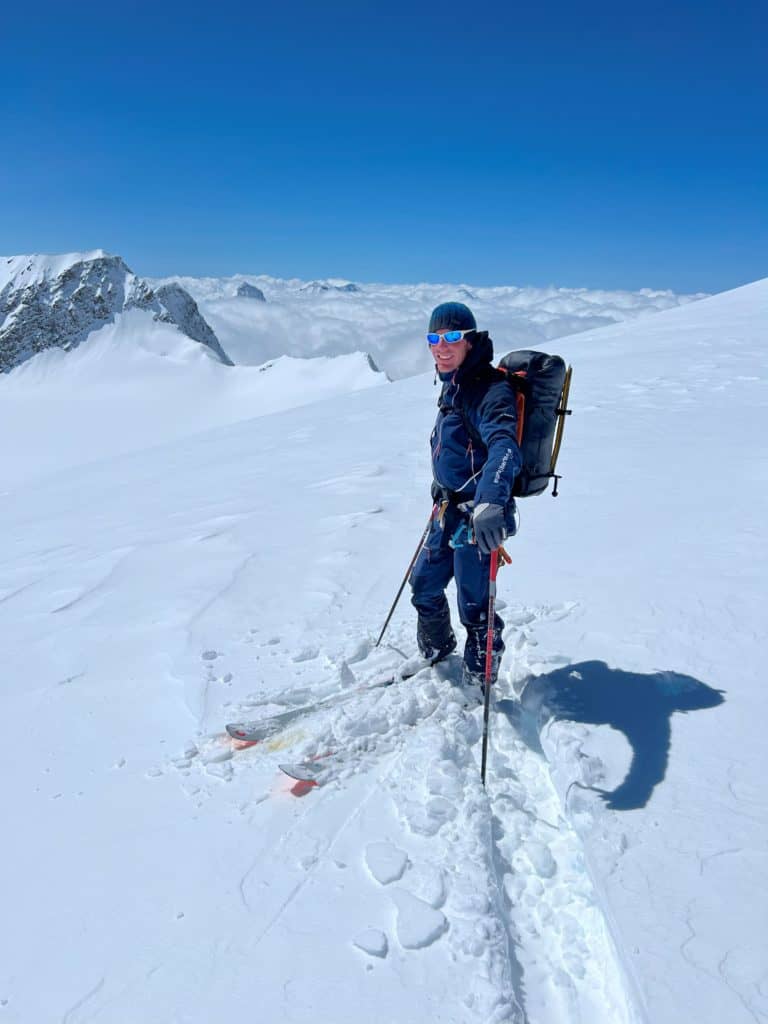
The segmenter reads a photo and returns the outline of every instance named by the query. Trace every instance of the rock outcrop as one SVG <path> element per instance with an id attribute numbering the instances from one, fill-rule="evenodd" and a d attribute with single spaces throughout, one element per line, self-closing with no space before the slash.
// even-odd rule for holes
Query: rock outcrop
<path id="1" fill-rule="evenodd" d="M 349 293 L 359 293 L 361 290 L 357 284 L 350 282 L 338 284 L 320 281 L 311 281 L 301 286 L 300 291 L 315 294 L 319 294 L 332 292 Z"/>
<path id="2" fill-rule="evenodd" d="M 161 321 L 173 323 L 192 339 L 208 347 L 227 365 L 234 365 L 222 348 L 214 332 L 202 316 L 194 299 L 179 284 L 171 283 L 158 287 L 155 294 L 163 310 L 156 318 Z"/>
<path id="3" fill-rule="evenodd" d="M 247 282 L 243 282 L 237 287 L 236 296 L 254 299 L 258 301 L 265 302 L 266 300 L 264 293 L 257 287 Z"/>

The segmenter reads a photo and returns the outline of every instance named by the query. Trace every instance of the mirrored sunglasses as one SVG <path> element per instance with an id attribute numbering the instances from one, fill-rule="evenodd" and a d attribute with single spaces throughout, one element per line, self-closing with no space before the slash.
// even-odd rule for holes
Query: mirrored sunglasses
<path id="1" fill-rule="evenodd" d="M 458 330 L 448 331 L 442 334 L 436 333 L 428 333 L 427 336 L 428 343 L 431 345 L 438 345 L 441 339 L 449 344 L 453 344 L 459 341 L 467 335 L 474 333 L 474 329 Z"/>

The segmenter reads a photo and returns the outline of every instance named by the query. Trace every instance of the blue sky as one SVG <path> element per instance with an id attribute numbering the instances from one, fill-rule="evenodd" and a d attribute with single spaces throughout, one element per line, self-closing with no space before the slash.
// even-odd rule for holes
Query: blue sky
<path id="1" fill-rule="evenodd" d="M 57 252 L 101 247 L 121 255 L 143 275 L 261 273 L 308 278 L 338 276 L 365 281 L 440 281 L 719 291 L 768 275 L 768 74 L 765 57 L 768 20 L 765 3 L 560 4 L 389 2 L 261 3 L 43 3 L 3 12 L 0 72 L 0 253 Z"/>

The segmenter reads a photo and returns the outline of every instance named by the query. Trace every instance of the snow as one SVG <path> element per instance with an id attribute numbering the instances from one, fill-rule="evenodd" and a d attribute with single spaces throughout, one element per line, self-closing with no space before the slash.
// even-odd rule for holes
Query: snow
<path id="1" fill-rule="evenodd" d="M 376 929 L 366 929 L 353 940 L 355 946 L 372 956 L 383 958 L 388 954 L 388 942 L 386 934 Z"/>
<path id="2" fill-rule="evenodd" d="M 768 281 L 558 341 L 556 348 L 574 364 L 572 407 L 561 458 L 561 495 L 528 500 L 498 587 L 507 648 L 492 711 L 488 787 L 478 780 L 482 713 L 461 688 L 458 657 L 394 685 L 352 690 L 391 674 L 414 649 L 414 616 L 404 596 L 381 649 L 374 642 L 429 511 L 427 439 L 437 397 L 429 374 L 388 384 L 363 358 L 224 368 L 169 326 L 125 317 L 72 353 L 46 352 L 0 380 L 2 451 L 0 602 L 3 845 L 0 1009 L 6 1021 L 207 1021 L 254 1011 L 265 1021 L 588 1024 L 746 1024 L 767 1019 L 765 925 L 768 920 L 763 655 L 768 471 L 762 428 L 766 412 Z M 223 734 L 224 723 L 285 710 L 338 692 L 345 697 L 257 745 L 236 750 Z M 329 764 L 326 784 L 303 791 L 276 766 L 313 757 Z"/>
<path id="3" fill-rule="evenodd" d="M 58 277 L 72 266 L 78 263 L 106 258 L 109 254 L 100 249 L 90 251 L 62 254 L 31 254 L 11 256 L 0 256 L 0 292 L 11 280 L 19 289 Z"/>
<path id="4" fill-rule="evenodd" d="M 366 849 L 366 862 L 372 877 L 382 885 L 388 884 L 401 878 L 408 862 L 407 853 L 387 842 L 370 843 Z"/>
<path id="5" fill-rule="evenodd" d="M 405 890 L 395 890 L 391 895 L 397 911 L 396 932 L 399 943 L 405 949 L 422 949 L 434 943 L 448 928 L 448 923 L 444 914 Z"/>
<path id="6" fill-rule="evenodd" d="M 362 353 L 302 360 L 285 356 L 258 367 L 241 367 L 234 371 L 214 358 L 207 348 L 190 340 L 170 324 L 154 321 L 150 313 L 136 309 L 120 314 L 71 353 L 52 348 L 20 366 L 12 375 L 0 375 L 0 434 L 15 440 L 0 452 L 0 470 L 6 484 L 118 454 L 122 454 L 198 433 L 214 426 L 233 423 L 385 383 L 385 376 L 375 371 Z"/>

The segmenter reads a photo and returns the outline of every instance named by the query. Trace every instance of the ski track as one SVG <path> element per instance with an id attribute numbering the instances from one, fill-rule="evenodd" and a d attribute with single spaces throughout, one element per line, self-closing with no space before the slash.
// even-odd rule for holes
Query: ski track
<path id="1" fill-rule="evenodd" d="M 643 1019 L 586 864 L 582 842 L 569 816 L 585 814 L 584 805 L 560 798 L 538 735 L 548 734 L 546 707 L 527 708 L 506 696 L 523 691 L 528 677 L 563 664 L 565 659 L 537 653 L 536 625 L 572 614 L 574 604 L 540 608 L 506 607 L 506 654 L 492 715 L 487 791 L 478 779 L 483 707 L 472 704 L 459 686 L 460 660 L 455 654 L 445 663 L 392 686 L 373 690 L 311 714 L 262 744 L 237 751 L 222 733 L 201 735 L 181 756 L 158 768 L 223 782 L 255 769 L 268 787 L 250 800 L 254 807 L 274 795 L 278 763 L 322 756 L 330 752 L 327 784 L 311 791 L 298 816 L 275 844 L 260 851 L 236 883 L 244 909 L 254 912 L 248 890 L 251 876 L 266 856 L 277 865 L 301 847 L 306 824 L 323 818 L 323 809 L 354 783 L 365 781 L 362 796 L 312 851 L 299 859 L 305 873 L 287 887 L 249 945 L 256 948 L 303 893 L 320 864 L 327 862 L 338 839 L 374 797 L 390 799 L 401 831 L 395 836 L 371 836 L 367 854 L 369 882 L 386 897 L 391 924 L 390 932 L 362 927 L 350 940 L 362 956 L 386 963 L 394 945 L 413 954 L 440 943 L 471 980 L 456 1020 L 489 1024 L 632 1024 Z M 256 645 L 294 684 L 275 694 L 254 693 L 234 703 L 220 701 L 219 723 L 246 715 L 256 718 L 345 691 L 397 667 L 399 648 L 411 648 L 410 627 L 392 627 L 391 643 L 377 650 L 353 628 L 338 650 L 323 651 L 317 629 L 306 631 L 316 639 L 297 650 L 283 649 L 282 637 L 249 630 L 241 639 L 242 645 Z M 219 650 L 201 651 L 206 695 L 215 682 L 230 684 L 234 673 L 223 671 Z M 580 727 L 571 725 L 567 741 L 556 752 L 579 758 Z M 189 793 L 196 799 L 216 797 L 205 784 Z M 398 865 L 392 879 L 386 875 L 386 862 Z M 599 769 L 591 763 L 584 789 Z"/>
<path id="2" fill-rule="evenodd" d="M 327 842 L 313 854 L 307 867 L 304 875 L 294 886 L 265 926 L 253 940 L 251 949 L 255 949 L 263 940 L 272 929 L 304 887 L 310 880 L 317 866 L 320 862 L 320 857 L 330 855 L 338 836 L 360 815 L 364 807 L 378 791 L 378 785 L 372 785 L 362 799 L 357 802 L 351 812 L 331 833 L 327 838 Z M 287 842 L 297 830 L 303 819 L 303 815 L 296 826 L 283 836 L 280 843 L 280 847 L 288 846 Z M 245 905 L 250 909 L 244 889 L 246 878 L 241 881 L 240 891 L 243 896 Z"/>
<path id="3" fill-rule="evenodd" d="M 74 1015 L 79 1013 L 79 1011 L 103 989 L 106 979 L 103 977 L 72 1006 L 64 1013 L 61 1019 L 61 1024 L 73 1024 L 74 1019 Z"/>

